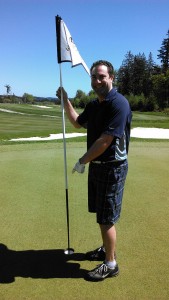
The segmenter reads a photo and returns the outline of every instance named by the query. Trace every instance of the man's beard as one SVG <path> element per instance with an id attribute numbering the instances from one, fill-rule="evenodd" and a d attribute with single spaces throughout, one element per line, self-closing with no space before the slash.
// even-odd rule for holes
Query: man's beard
<path id="1" fill-rule="evenodd" d="M 104 96 L 105 97 L 108 93 L 109 92 L 107 88 L 102 86 L 100 87 L 93 87 L 93 89 L 97 95 L 102 96 Z"/>

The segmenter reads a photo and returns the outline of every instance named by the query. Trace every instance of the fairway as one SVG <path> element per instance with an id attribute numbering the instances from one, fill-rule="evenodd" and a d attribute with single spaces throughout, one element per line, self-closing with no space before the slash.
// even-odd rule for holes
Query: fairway
<path id="1" fill-rule="evenodd" d="M 39 106 L 27 104 L 16 104 L 0 103 L 0 145 L 11 144 L 10 140 L 14 138 L 20 138 L 43 137 L 47 137 L 51 134 L 62 133 L 62 117 L 61 108 L 59 105 L 41 106 L 41 109 Z M 158 128 L 169 129 L 169 115 L 162 112 L 156 112 L 152 113 L 133 112 L 132 128 L 140 127 L 147 128 L 151 128 L 153 127 Z M 67 119 L 66 113 L 65 115 L 66 133 L 71 133 L 75 131 L 75 130 L 71 124 Z M 81 133 L 86 133 L 86 129 L 81 128 L 77 131 Z M 80 113 L 83 109 L 78 109 L 77 112 Z M 80 138 L 80 142 L 81 141 L 86 139 Z"/>
<path id="2" fill-rule="evenodd" d="M 129 170 L 125 190 L 122 215 L 117 227 L 118 240 L 117 251 L 117 258 L 120 269 L 120 275 L 116 278 L 111 278 L 99 283 L 86 282 L 83 278 L 84 272 L 93 268 L 97 263 L 84 260 L 83 253 L 100 245 L 100 235 L 95 219 L 95 215 L 87 213 L 87 171 L 83 174 L 71 174 L 73 165 L 86 149 L 86 144 L 82 142 L 71 142 L 67 143 L 68 178 L 70 221 L 70 242 L 76 253 L 71 257 L 64 257 L 63 249 L 67 248 L 67 239 L 63 149 L 62 143 L 38 143 L 7 145 L 0 145 L 0 163 L 1 167 L 0 176 L 1 202 L 0 218 L 1 222 L 0 233 L 0 300 L 21 300 L 25 299 L 32 300 L 68 300 L 79 299 L 84 300 L 141 299 L 169 299 L 169 293 L 168 281 L 169 275 L 169 256 L 168 252 L 169 246 L 168 236 L 169 202 L 168 184 L 169 172 L 168 168 L 169 162 L 169 141 L 148 142 L 144 141 L 132 141 L 130 145 L 129 162 Z"/>

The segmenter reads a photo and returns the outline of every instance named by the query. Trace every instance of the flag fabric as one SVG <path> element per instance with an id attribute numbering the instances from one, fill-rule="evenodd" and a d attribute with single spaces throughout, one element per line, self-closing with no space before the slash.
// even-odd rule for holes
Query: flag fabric
<path id="1" fill-rule="evenodd" d="M 55 18 L 56 22 L 56 26 L 57 44 L 57 51 L 58 63 L 66 62 L 70 62 L 72 63 L 72 67 L 82 64 L 88 74 L 90 75 L 90 73 L 89 69 L 84 61 L 80 55 L 78 50 L 76 46 L 73 41 L 72 37 L 66 25 L 63 21 L 62 18 L 57 15 Z"/>

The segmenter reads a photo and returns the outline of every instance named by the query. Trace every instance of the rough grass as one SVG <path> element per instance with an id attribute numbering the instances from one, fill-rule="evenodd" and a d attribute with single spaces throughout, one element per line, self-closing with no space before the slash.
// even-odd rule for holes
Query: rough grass
<path id="1" fill-rule="evenodd" d="M 84 300 L 141 299 L 169 299 L 169 288 L 168 284 L 169 272 L 168 263 L 169 259 L 168 248 L 169 250 L 168 232 L 169 206 L 168 184 L 169 172 L 168 168 L 169 162 L 169 143 L 165 141 L 156 143 L 144 141 L 135 141 L 130 143 L 129 166 L 129 173 L 127 179 L 124 197 L 122 215 L 117 227 L 118 235 L 117 254 L 120 271 L 119 277 L 108 279 L 99 283 L 84 282 L 83 271 L 95 267 L 96 263 L 82 260 L 83 253 L 100 245 L 100 234 L 95 221 L 95 215 L 87 213 L 87 171 L 84 175 L 76 174 L 71 175 L 71 170 L 78 157 L 86 150 L 86 143 L 69 143 L 67 147 L 69 204 L 70 218 L 70 235 L 71 245 L 75 250 L 75 255 L 64 258 L 63 251 L 67 246 L 67 238 L 63 157 L 63 147 L 61 143 L 40 143 L 16 145 L 0 145 L 0 162 L 1 166 L 0 175 L 1 203 L 0 218 L 1 222 L 0 233 L 1 238 L 0 255 L 0 300 L 21 300 L 25 299 L 32 300 L 69 300 L 79 299 Z"/>
<path id="2" fill-rule="evenodd" d="M 0 111 L 0 144 L 7 144 L 10 139 L 15 138 L 24 138 L 37 136 L 42 137 L 46 137 L 51 134 L 58 133 L 62 133 L 62 115 L 60 106 L 52 105 L 48 108 L 40 108 L 36 106 L 25 104 L 4 104 L 0 103 L 0 109 L 6 109 L 21 113 L 23 114 L 9 113 Z M 169 115 L 162 113 L 144 113 L 134 112 L 133 115 L 132 127 L 148 127 L 165 128 L 169 128 Z M 65 114 L 66 133 L 75 132 L 75 130 L 67 119 Z M 82 128 L 77 132 L 85 132 L 86 130 Z"/>
<path id="3" fill-rule="evenodd" d="M 8 143 L 8 140 L 15 138 L 20 138 L 24 137 L 24 138 L 37 136 L 42 137 L 46 137 L 54 133 L 62 133 L 62 114 L 60 106 L 53 105 L 50 109 L 46 108 L 41 108 L 34 106 L 26 104 L 19 105 L 15 104 L 0 104 L 0 108 L 10 110 L 16 112 L 23 113 L 21 114 L 15 113 L 11 113 L 0 111 L 0 125 L 1 129 L 0 134 L 0 144 Z M 66 131 L 67 133 L 75 131 L 73 127 L 67 119 L 65 115 Z M 80 129 L 79 132 L 84 132 L 84 129 Z"/>
<path id="4" fill-rule="evenodd" d="M 144 112 L 134 112 L 133 114 L 132 127 L 147 127 L 151 128 L 152 127 L 159 128 L 163 128 L 165 129 L 169 128 L 169 115 L 168 115 L 163 112 L 164 113 L 156 112 L 148 112 L 150 113 Z"/>

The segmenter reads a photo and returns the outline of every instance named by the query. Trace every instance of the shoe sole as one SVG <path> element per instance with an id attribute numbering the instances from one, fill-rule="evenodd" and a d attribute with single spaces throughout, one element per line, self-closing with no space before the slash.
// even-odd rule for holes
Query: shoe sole
<path id="1" fill-rule="evenodd" d="M 94 278 L 86 275 L 84 278 L 85 280 L 90 281 L 96 282 L 101 281 L 102 281 L 107 278 L 117 277 L 119 274 L 119 269 L 116 273 L 110 274 L 109 275 L 104 277 L 105 278 Z"/>

